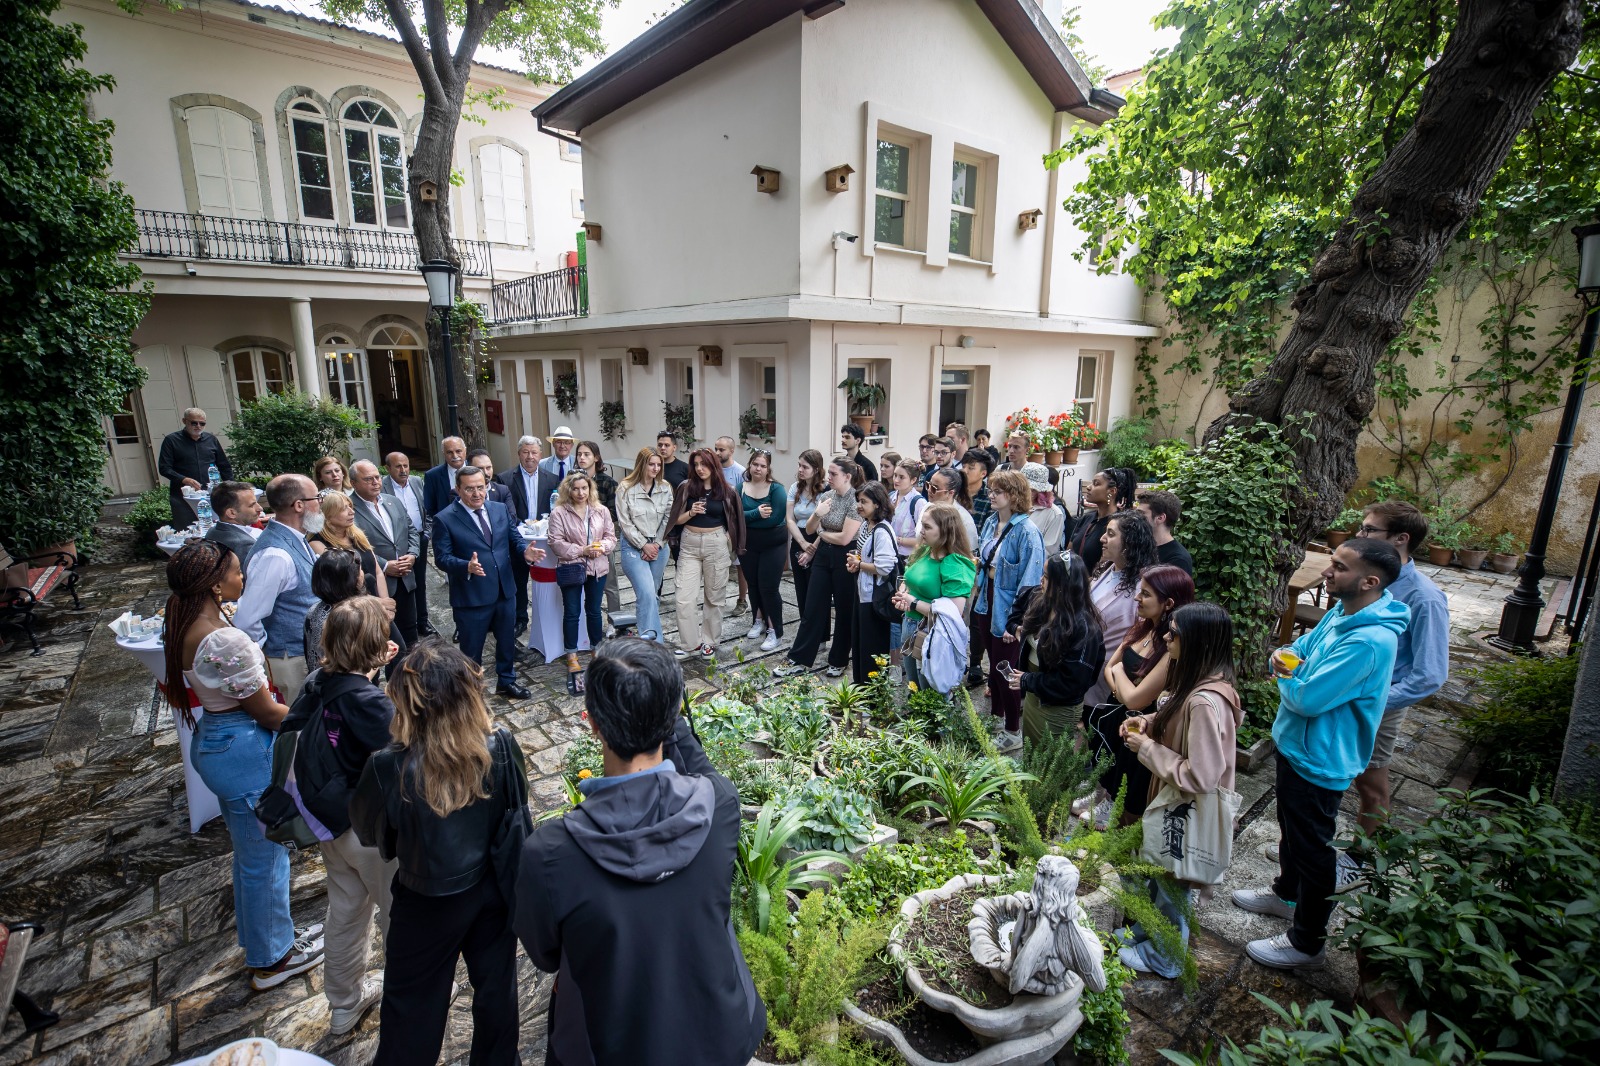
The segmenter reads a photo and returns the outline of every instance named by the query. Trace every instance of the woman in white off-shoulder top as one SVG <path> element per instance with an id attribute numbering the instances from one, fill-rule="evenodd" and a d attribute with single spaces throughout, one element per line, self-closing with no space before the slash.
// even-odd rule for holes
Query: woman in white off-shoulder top
<path id="1" fill-rule="evenodd" d="M 165 635 L 169 700 L 179 713 L 190 714 L 187 690 L 176 680 L 181 677 L 194 692 L 205 712 L 196 728 L 191 747 L 191 760 L 206 786 L 218 796 L 233 845 L 233 885 L 236 925 L 254 989 L 269 989 L 321 963 L 321 926 L 299 932 L 294 926 L 289 911 L 289 864 L 286 849 L 266 839 L 253 808 L 270 782 L 273 732 L 289 710 L 275 698 L 262 651 L 243 631 L 232 627 L 222 613 L 221 604 L 239 598 L 244 584 L 237 555 L 220 543 L 194 540 L 169 559 Z"/>

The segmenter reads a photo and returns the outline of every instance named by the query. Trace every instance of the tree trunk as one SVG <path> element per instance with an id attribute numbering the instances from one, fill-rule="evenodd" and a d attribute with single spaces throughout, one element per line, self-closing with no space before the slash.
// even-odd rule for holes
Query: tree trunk
<path id="1" fill-rule="evenodd" d="M 460 120 L 466 82 L 445 87 L 442 99 L 427 99 L 409 167 L 409 194 L 415 233 L 421 260 L 446 259 L 460 267 L 460 258 L 451 239 L 450 218 L 451 175 L 453 139 Z M 454 373 L 460 435 L 470 447 L 485 446 L 476 372 L 470 354 L 469 337 L 453 330 L 451 358 L 446 361 L 438 314 L 430 314 L 428 322 L 429 349 L 442 435 L 448 432 L 448 386 L 446 374 Z M 437 200 L 424 203 L 420 192 L 423 182 L 431 182 L 437 190 Z"/>
<path id="2" fill-rule="evenodd" d="M 1275 603 L 1280 612 L 1287 600 L 1287 580 L 1304 556 L 1304 546 L 1330 523 L 1357 479 L 1356 441 L 1375 404 L 1375 369 L 1391 341 L 1400 333 L 1413 301 L 1463 224 L 1475 212 L 1485 190 L 1555 76 L 1576 58 L 1583 30 L 1580 0 L 1461 0 L 1457 24 L 1438 63 L 1431 69 L 1414 124 L 1354 196 L 1351 215 L 1313 267 L 1311 280 L 1292 301 L 1297 321 L 1266 372 L 1230 396 L 1230 410 L 1207 428 L 1207 442 L 1234 426 L 1304 419 L 1308 434 L 1295 444 L 1301 480 L 1280 545 Z"/>

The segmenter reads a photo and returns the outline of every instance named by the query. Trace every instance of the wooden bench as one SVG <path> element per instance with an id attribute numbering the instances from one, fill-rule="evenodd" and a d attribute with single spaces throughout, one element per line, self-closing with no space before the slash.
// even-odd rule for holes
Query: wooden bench
<path id="1" fill-rule="evenodd" d="M 4 1030 L 12 1006 L 19 1012 L 26 1033 L 34 1033 L 59 1021 L 59 1014 L 41 1008 L 26 994 L 17 988 L 22 967 L 32 940 L 41 927 L 31 923 L 0 923 L 0 1031 Z"/>
<path id="2" fill-rule="evenodd" d="M 0 547 L 0 625 L 21 625 L 30 640 L 33 656 L 44 653 L 34 632 L 34 610 L 56 591 L 65 588 L 72 596 L 74 609 L 82 609 L 76 587 L 78 580 L 78 559 L 75 554 L 64 551 L 50 552 L 15 560 L 6 549 Z"/>

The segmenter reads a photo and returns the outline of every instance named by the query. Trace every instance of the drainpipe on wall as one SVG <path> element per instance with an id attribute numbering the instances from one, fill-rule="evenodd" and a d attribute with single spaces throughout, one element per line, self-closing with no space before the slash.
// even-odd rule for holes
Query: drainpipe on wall
<path id="1" fill-rule="evenodd" d="M 1057 219 L 1056 210 L 1059 193 L 1060 166 L 1048 170 L 1043 251 L 1039 305 L 1039 317 L 1048 318 L 1051 313 L 1051 295 Z M 1060 147 L 1064 138 L 1065 112 L 1056 112 L 1052 126 L 1053 134 L 1052 151 Z"/>

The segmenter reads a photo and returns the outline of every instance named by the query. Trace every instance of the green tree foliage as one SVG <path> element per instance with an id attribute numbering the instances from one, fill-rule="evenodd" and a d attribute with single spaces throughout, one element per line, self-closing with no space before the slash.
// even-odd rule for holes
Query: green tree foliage
<path id="1" fill-rule="evenodd" d="M 135 363 L 129 338 L 148 307 L 137 267 L 117 261 L 117 253 L 136 239 L 132 200 L 118 183 L 109 181 L 111 123 L 91 119 L 85 103 L 92 94 L 112 89 L 112 78 L 82 69 L 86 47 L 79 27 L 52 24 L 56 0 L 19 0 L 9 8 L 8 29 L 0 46 L 0 111 L 7 115 L 0 136 L 0 243 L 7 263 L 0 273 L 0 306 L 6 307 L 6 327 L 1 331 L 0 450 L 0 541 L 18 555 L 84 536 L 96 521 L 105 493 L 101 478 L 106 457 L 101 417 L 120 411 L 126 394 L 142 385 L 143 375 Z"/>
<path id="2" fill-rule="evenodd" d="M 1457 24 L 1457 4 L 1443 0 L 1224 0 L 1203 4 L 1176 1 L 1156 21 L 1181 33 L 1174 48 L 1158 54 L 1117 118 L 1098 128 L 1081 127 L 1048 164 L 1090 152 L 1087 175 L 1064 204 L 1088 235 L 1083 249 L 1107 271 L 1121 267 L 1162 293 L 1174 324 L 1164 344 L 1182 344 L 1187 354 L 1166 371 L 1198 375 L 1229 394 L 1267 367 L 1289 314 L 1288 301 L 1310 278 L 1311 265 L 1349 215 L 1352 198 L 1413 123 L 1430 70 Z M 1538 412 L 1553 407 L 1574 357 L 1575 304 L 1547 334 L 1532 322 L 1546 298 L 1539 284 L 1559 277 L 1568 293 L 1577 266 L 1567 227 L 1590 218 L 1600 200 L 1600 173 L 1589 157 L 1600 128 L 1600 81 L 1591 76 L 1600 48 L 1591 29 L 1577 63 L 1554 81 L 1450 251 L 1437 267 L 1379 368 L 1373 430 L 1394 454 L 1396 471 L 1425 492 L 1490 462 L 1517 459 L 1517 439 Z M 1438 298 L 1447 294 L 1460 305 L 1482 288 L 1490 296 L 1478 321 L 1465 323 L 1479 347 L 1438 359 L 1433 381 L 1412 383 L 1399 356 L 1422 354 L 1439 340 Z M 1419 435 L 1400 422 L 1407 405 L 1426 396 L 1430 405 L 1454 402 L 1453 416 Z M 1455 437 L 1474 432 L 1474 446 L 1462 449 Z"/>
<path id="3" fill-rule="evenodd" d="M 271 477 L 284 473 L 300 473 L 309 476 L 315 462 L 326 455 L 348 454 L 347 440 L 375 432 L 377 427 L 364 421 L 358 408 L 290 390 L 280 394 L 268 393 L 245 405 L 230 430 L 230 457 L 237 475 Z"/>

